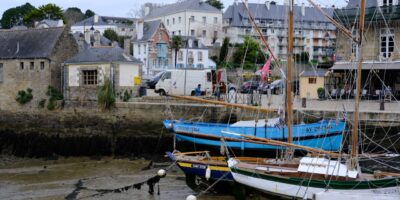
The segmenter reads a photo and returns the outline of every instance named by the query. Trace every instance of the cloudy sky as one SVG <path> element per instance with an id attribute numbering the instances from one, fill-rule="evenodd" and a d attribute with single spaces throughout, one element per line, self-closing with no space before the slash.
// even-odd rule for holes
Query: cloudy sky
<path id="1" fill-rule="evenodd" d="M 76 7 L 80 8 L 83 12 L 88 9 L 92 10 L 99 15 L 110 16 L 132 17 L 132 13 L 139 8 L 142 4 L 146 2 L 157 3 L 173 3 L 178 0 L 111 0 L 113 1 L 107 0 L 46 0 L 0 0 L 0 17 L 2 16 L 3 12 L 9 8 L 14 7 L 25 4 L 27 1 L 31 4 L 36 7 L 49 3 L 54 3 L 60 6 L 64 9 L 71 7 Z M 329 6 L 334 5 L 338 6 L 342 6 L 346 4 L 344 0 L 316 0 L 314 1 L 322 5 Z M 221 0 L 224 4 L 225 8 L 232 4 L 234 0 Z M 249 2 L 256 3 L 264 3 L 266 0 L 249 0 Z M 306 0 L 294 0 L 298 5 L 302 2 L 306 2 Z M 281 3 L 285 0 L 274 0 L 279 3 Z M 241 0 L 238 1 L 241 2 Z"/>

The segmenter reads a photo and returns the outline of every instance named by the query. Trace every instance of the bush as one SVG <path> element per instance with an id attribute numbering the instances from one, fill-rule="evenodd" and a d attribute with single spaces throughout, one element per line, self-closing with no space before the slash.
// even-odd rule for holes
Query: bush
<path id="1" fill-rule="evenodd" d="M 321 99 L 325 98 L 325 89 L 321 87 L 317 89 L 317 93 L 320 100 Z"/>
<path id="2" fill-rule="evenodd" d="M 55 88 L 51 86 L 48 86 L 48 91 L 47 89 L 46 95 L 49 96 L 49 100 L 47 105 L 47 109 L 50 110 L 54 110 L 56 106 L 55 103 L 56 100 L 63 100 L 63 95 Z"/>
<path id="3" fill-rule="evenodd" d="M 22 105 L 23 105 L 29 102 L 33 99 L 32 91 L 34 91 L 30 88 L 27 88 L 27 91 L 22 90 L 18 91 L 17 98 L 16 96 L 16 101 Z"/>
<path id="4" fill-rule="evenodd" d="M 123 97 L 122 101 L 123 100 L 125 102 L 129 101 L 130 97 L 131 99 L 131 94 L 127 92 L 129 91 L 125 90 Z"/>
<path id="5" fill-rule="evenodd" d="M 38 108 L 44 108 L 46 101 L 46 99 L 41 99 L 39 102 L 38 106 L 40 107 Z"/>
<path id="6" fill-rule="evenodd" d="M 103 85 L 99 87 L 97 91 L 97 95 L 98 105 L 104 110 L 110 110 L 115 104 L 116 98 L 115 100 L 115 95 L 113 89 L 112 83 L 110 79 L 106 78 Z"/>

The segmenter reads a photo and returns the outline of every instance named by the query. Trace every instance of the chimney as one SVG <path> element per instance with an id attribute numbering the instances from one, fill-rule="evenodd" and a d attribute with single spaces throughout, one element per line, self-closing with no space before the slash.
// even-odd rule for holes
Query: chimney
<path id="1" fill-rule="evenodd" d="M 58 22 L 57 27 L 61 27 L 65 25 L 64 24 L 63 20 L 59 19 L 61 20 L 58 20 Z"/>
<path id="2" fill-rule="evenodd" d="M 100 40 L 101 36 L 100 35 L 100 31 L 96 30 L 94 33 L 94 46 L 102 46 L 100 44 Z"/>
<path id="3" fill-rule="evenodd" d="M 304 18 L 305 15 L 305 5 L 306 4 L 302 3 L 301 8 L 301 13 Z"/>
<path id="4" fill-rule="evenodd" d="M 270 2 L 269 1 L 265 1 L 265 5 L 266 5 L 268 11 L 270 8 Z"/>
<path id="5" fill-rule="evenodd" d="M 90 38 L 90 31 L 89 30 L 85 30 L 84 35 L 84 39 L 89 45 L 91 43 Z"/>
<path id="6" fill-rule="evenodd" d="M 129 38 L 125 38 L 124 41 L 124 52 L 126 55 L 130 55 L 130 46 L 131 42 Z"/>
<path id="7" fill-rule="evenodd" d="M 150 7 L 149 6 L 145 6 L 144 9 L 144 16 L 146 16 L 150 14 Z"/>
<path id="8" fill-rule="evenodd" d="M 142 20 L 137 20 L 136 22 L 137 38 L 137 39 L 141 39 L 143 36 L 144 32 L 143 28 L 144 30 L 144 21 Z"/>
<path id="9" fill-rule="evenodd" d="M 98 23 L 99 19 L 99 17 L 96 13 L 94 16 L 94 23 Z"/>

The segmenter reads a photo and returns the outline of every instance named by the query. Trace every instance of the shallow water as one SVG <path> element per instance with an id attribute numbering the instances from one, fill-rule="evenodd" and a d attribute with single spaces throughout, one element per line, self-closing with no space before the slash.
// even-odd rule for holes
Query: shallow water
<path id="1" fill-rule="evenodd" d="M 137 160 L 121 159 L 103 158 L 100 160 L 93 160 L 81 157 L 77 158 L 62 158 L 55 160 L 25 159 L 1 156 L 0 161 L 0 199 L 10 199 L 14 200 L 27 199 L 40 199 L 44 200 L 51 199 L 124 199 L 152 200 L 165 199 L 171 200 L 176 199 L 186 199 L 187 196 L 194 193 L 191 189 L 186 186 L 184 179 L 184 174 L 175 166 L 170 168 L 167 173 L 167 176 L 159 181 L 160 195 L 157 194 L 158 186 L 154 186 L 155 194 L 152 195 L 148 193 L 149 188 L 147 184 L 142 184 L 140 189 L 129 188 L 125 191 L 119 192 L 106 192 L 102 194 L 98 189 L 113 189 L 120 188 L 138 183 L 141 183 L 154 176 L 160 168 L 167 168 L 170 163 L 164 163 L 153 169 L 141 170 L 150 164 L 148 160 L 141 159 Z M 235 199 L 231 196 L 223 196 L 212 194 L 203 194 L 197 199 L 208 200 L 212 199 L 227 200 Z M 81 180 L 81 185 L 77 184 Z"/>

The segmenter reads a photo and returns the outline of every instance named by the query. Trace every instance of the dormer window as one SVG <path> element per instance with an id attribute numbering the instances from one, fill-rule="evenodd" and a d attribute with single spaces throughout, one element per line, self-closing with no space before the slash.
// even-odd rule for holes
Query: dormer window
<path id="1" fill-rule="evenodd" d="M 395 0 L 380 0 L 379 2 L 379 6 L 392 6 L 397 3 L 396 2 Z"/>

